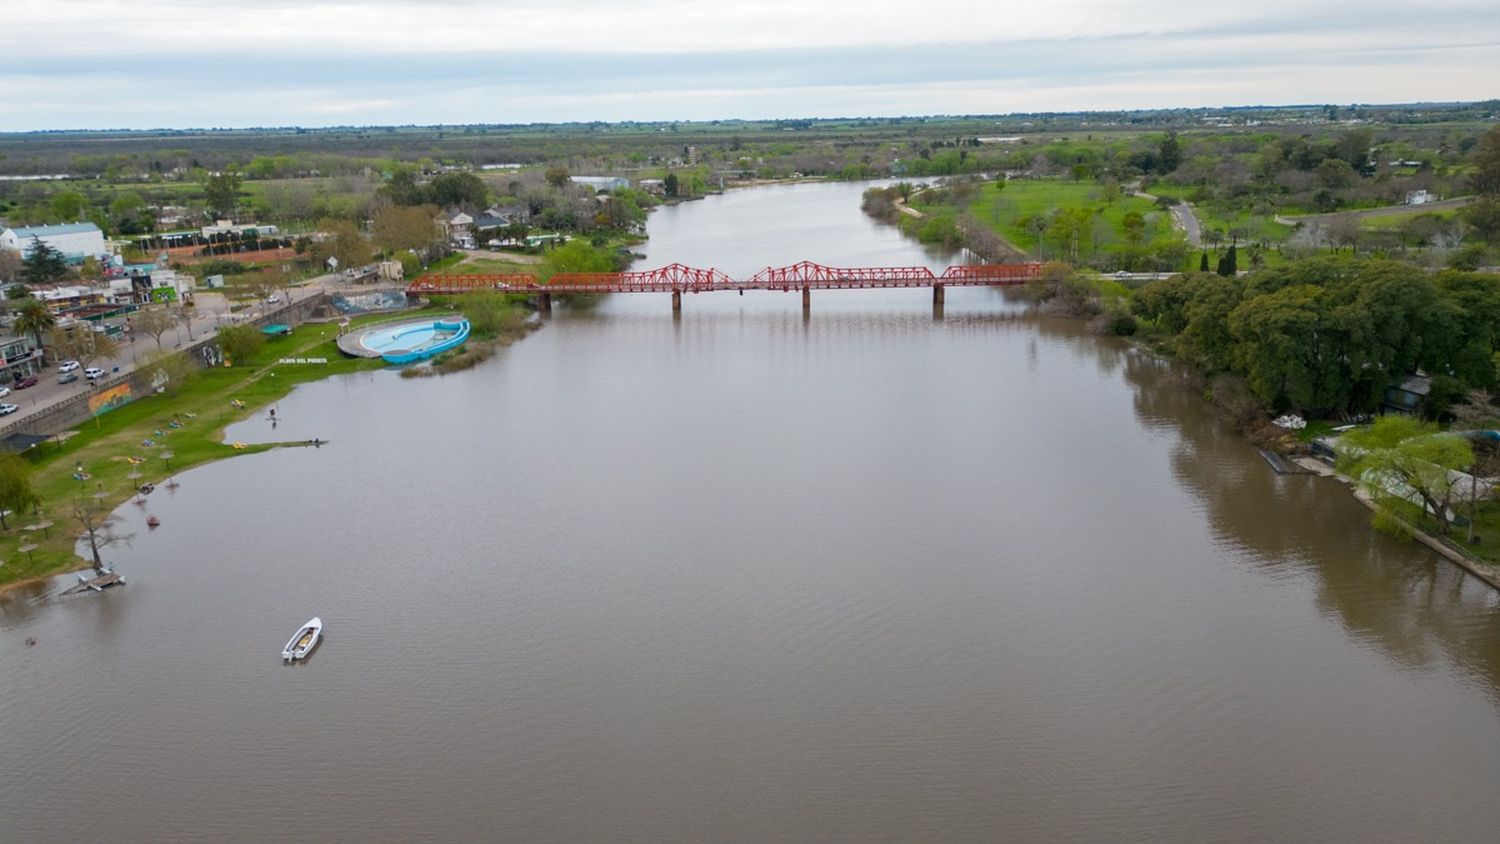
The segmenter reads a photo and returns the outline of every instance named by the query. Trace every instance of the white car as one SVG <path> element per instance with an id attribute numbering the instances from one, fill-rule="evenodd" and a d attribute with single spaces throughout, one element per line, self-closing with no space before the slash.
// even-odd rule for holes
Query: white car
<path id="1" fill-rule="evenodd" d="M 11 388 L 7 386 L 0 386 L 0 397 L 8 396 L 11 392 Z"/>
<path id="2" fill-rule="evenodd" d="M 95 380 L 102 377 L 106 374 L 104 370 L 96 367 L 91 367 L 83 371 L 86 379 Z"/>
<path id="3" fill-rule="evenodd" d="M 11 403 L 0 403 L 0 415 L 8 415 L 19 410 L 19 406 Z"/>
<path id="4" fill-rule="evenodd" d="M 80 369 L 80 363 L 75 360 L 68 360 L 70 361 L 65 361 L 59 365 L 59 372 L 64 373 L 74 371 Z"/>
<path id="5" fill-rule="evenodd" d="M 280 296 L 277 294 L 270 294 L 266 299 L 266 303 L 271 304 L 276 304 L 280 302 Z"/>

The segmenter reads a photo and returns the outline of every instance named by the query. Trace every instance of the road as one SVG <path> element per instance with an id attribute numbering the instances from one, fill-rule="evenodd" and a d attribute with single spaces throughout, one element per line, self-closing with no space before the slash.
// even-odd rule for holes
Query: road
<path id="1" fill-rule="evenodd" d="M 1184 232 L 1186 241 L 1191 247 L 1202 247 L 1201 225 L 1192 206 L 1185 202 L 1179 202 L 1169 207 L 1177 226 Z M 1135 196 L 1155 202 L 1157 197 L 1151 194 L 1136 190 Z"/>
<path id="2" fill-rule="evenodd" d="M 39 413 L 60 401 L 93 390 L 93 383 L 81 377 L 70 383 L 59 385 L 57 365 L 62 361 L 55 361 L 38 373 L 39 381 L 36 386 L 22 390 L 14 390 L 0 401 L 16 404 L 20 408 L 16 413 L 0 418 L 0 426 L 6 426 Z M 230 312 L 230 302 L 220 293 L 200 289 L 194 292 L 195 316 L 188 328 L 177 327 L 162 334 L 162 351 L 169 351 L 214 334 Z M 119 351 L 113 357 L 89 363 L 112 375 L 133 371 L 139 363 L 151 357 L 158 350 L 155 339 L 141 332 L 132 332 L 119 338 Z M 336 273 L 318 277 L 299 286 L 282 292 L 280 296 L 296 302 L 318 295 L 338 285 L 341 279 Z M 260 308 L 247 308 L 240 312 L 247 315 L 263 312 Z"/>
<path id="3" fill-rule="evenodd" d="M 1312 224 L 1325 223 L 1338 218 L 1349 217 L 1362 218 L 1445 211 L 1464 207 L 1473 201 L 1474 197 L 1470 196 L 1437 201 L 1416 205 L 1396 205 L 1321 214 L 1294 216 L 1275 215 L 1274 220 L 1284 225 L 1295 226 L 1301 224 Z"/>

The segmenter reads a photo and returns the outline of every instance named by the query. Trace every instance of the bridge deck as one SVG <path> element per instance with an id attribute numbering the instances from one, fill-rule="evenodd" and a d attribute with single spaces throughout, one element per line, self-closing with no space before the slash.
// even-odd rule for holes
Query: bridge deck
<path id="1" fill-rule="evenodd" d="M 408 293 L 459 293 L 481 290 L 518 293 L 655 293 L 760 290 L 779 291 L 964 286 L 1020 285 L 1040 276 L 1041 263 L 948 266 L 940 275 L 925 267 L 836 268 L 805 261 L 785 267 L 768 267 L 747 279 L 735 279 L 718 270 L 674 264 L 652 270 L 605 273 L 557 273 L 544 282 L 539 276 L 527 273 L 499 274 L 423 274 L 408 286 Z"/>

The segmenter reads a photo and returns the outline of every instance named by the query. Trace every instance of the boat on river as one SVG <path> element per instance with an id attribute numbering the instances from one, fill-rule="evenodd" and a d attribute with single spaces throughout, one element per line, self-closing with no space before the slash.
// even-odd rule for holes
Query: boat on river
<path id="1" fill-rule="evenodd" d="M 283 651 L 283 661 L 293 661 L 305 658 L 318 642 L 321 635 L 322 623 L 320 618 L 314 617 L 299 629 L 289 641 Z"/>

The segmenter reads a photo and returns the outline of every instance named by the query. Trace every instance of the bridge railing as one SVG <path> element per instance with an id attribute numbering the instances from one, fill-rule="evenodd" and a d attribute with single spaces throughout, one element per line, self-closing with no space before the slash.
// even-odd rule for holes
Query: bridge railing
<path id="1" fill-rule="evenodd" d="M 414 280 L 407 290 L 412 293 L 456 293 L 485 289 L 509 292 L 698 292 L 727 289 L 756 289 L 779 290 L 932 286 L 943 285 L 991 285 L 1018 284 L 1041 276 L 1041 263 L 969 265 L 949 266 L 939 275 L 925 267 L 833 267 L 805 261 L 782 267 L 767 267 L 748 279 L 738 281 L 720 270 L 698 268 L 676 263 L 650 270 L 621 272 L 561 272 L 544 282 L 532 273 L 486 274 L 425 274 Z"/>

